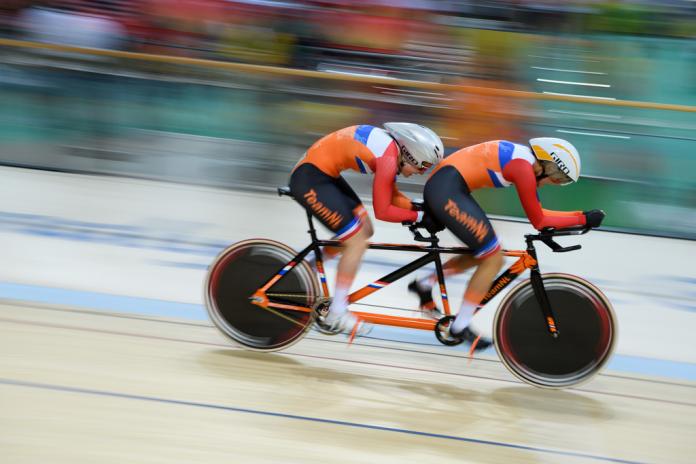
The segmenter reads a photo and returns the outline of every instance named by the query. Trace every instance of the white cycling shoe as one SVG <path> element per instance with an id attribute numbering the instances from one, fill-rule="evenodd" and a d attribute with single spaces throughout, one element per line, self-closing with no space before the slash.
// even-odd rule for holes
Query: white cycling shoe
<path id="1" fill-rule="evenodd" d="M 337 316 L 333 316 L 330 311 L 323 320 L 323 326 L 325 329 L 337 334 L 342 333 L 348 334 L 352 337 L 355 337 L 367 335 L 372 329 L 372 325 L 365 322 L 350 311 L 347 311 Z"/>

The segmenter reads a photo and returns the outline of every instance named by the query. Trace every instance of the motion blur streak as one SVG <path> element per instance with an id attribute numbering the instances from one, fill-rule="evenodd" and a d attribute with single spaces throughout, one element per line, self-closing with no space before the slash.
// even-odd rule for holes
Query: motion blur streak
<path id="1" fill-rule="evenodd" d="M 519 141 L 541 135 L 567 137 L 583 154 L 583 180 L 576 186 L 541 198 L 550 209 L 574 209 L 577 196 L 603 205 L 608 226 L 637 232 L 696 238 L 695 136 L 696 123 L 691 113 L 660 108 L 696 108 L 695 2 L 601 1 L 391 1 L 55 0 L 49 1 L 13 0 L 0 5 L 0 38 L 48 44 L 44 49 L 0 45 L 0 164 L 70 171 L 121 175 L 236 188 L 266 188 L 285 183 L 290 169 L 309 144 L 327 132 L 356 123 L 377 124 L 390 120 L 416 121 L 432 127 L 443 137 L 447 152 L 492 138 Z M 492 214 L 523 217 L 522 210 L 508 191 L 480 194 L 481 204 Z M 181 63 L 47 49 L 52 44 L 180 58 Z M 262 72 L 205 65 L 191 60 L 263 66 L 288 72 Z M 409 179 L 402 188 L 418 193 L 423 179 Z M 350 182 L 367 192 L 364 178 Z M 629 106 L 613 104 L 627 101 L 646 103 Z"/>

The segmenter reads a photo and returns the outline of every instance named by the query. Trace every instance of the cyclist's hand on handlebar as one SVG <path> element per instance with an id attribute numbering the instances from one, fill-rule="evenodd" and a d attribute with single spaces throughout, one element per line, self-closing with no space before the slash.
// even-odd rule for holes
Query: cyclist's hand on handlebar
<path id="1" fill-rule="evenodd" d="M 586 220 L 586 226 L 591 228 L 595 228 L 600 226 L 605 216 L 604 211 L 596 209 L 588 211 L 584 211 L 583 214 Z"/>
<path id="2" fill-rule="evenodd" d="M 421 220 L 416 224 L 419 228 L 423 228 L 432 234 L 442 231 L 445 227 L 443 226 L 425 211 Z"/>
<path id="3" fill-rule="evenodd" d="M 423 200 L 419 200 L 415 199 L 411 201 L 411 209 L 414 211 L 423 211 L 424 209 L 424 204 Z"/>

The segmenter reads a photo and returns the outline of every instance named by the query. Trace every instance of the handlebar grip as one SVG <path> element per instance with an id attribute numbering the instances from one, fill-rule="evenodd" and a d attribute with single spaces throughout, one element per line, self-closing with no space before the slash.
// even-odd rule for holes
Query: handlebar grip
<path id="1" fill-rule="evenodd" d="M 411 202 L 414 211 L 423 211 L 425 206 L 425 204 L 424 200 L 420 199 L 412 199 Z"/>
<path id="2" fill-rule="evenodd" d="M 549 238 L 557 236 L 580 235 L 584 234 L 593 229 L 587 226 L 578 226 L 574 227 L 562 228 L 558 229 L 551 227 L 546 227 L 541 229 L 539 235 L 540 238 Z"/>
<path id="3" fill-rule="evenodd" d="M 547 236 L 548 237 L 541 237 L 541 241 L 552 249 L 553 252 L 567 252 L 576 250 L 581 249 L 581 245 L 574 245 L 566 247 L 561 246 L 561 245 L 554 241 L 551 237 Z"/>
<path id="4" fill-rule="evenodd" d="M 403 221 L 401 224 L 408 227 L 409 231 L 413 234 L 415 242 L 416 241 L 430 243 L 435 243 L 439 240 L 434 236 L 430 237 L 426 237 L 422 235 L 420 231 L 417 223 L 410 221 Z"/>
<path id="5" fill-rule="evenodd" d="M 574 245 L 566 247 L 562 247 L 562 246 L 557 249 L 553 249 L 554 252 L 566 252 L 578 250 L 582 248 L 582 247 L 579 243 L 578 245 Z"/>

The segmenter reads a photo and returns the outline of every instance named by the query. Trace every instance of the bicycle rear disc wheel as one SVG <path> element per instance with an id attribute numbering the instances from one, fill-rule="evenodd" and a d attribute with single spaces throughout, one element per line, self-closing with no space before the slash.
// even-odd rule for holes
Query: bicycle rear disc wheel
<path id="1" fill-rule="evenodd" d="M 557 339 L 551 335 L 529 278 L 512 289 L 499 306 L 494 319 L 494 338 L 496 349 L 502 361 L 513 374 L 525 382 L 536 386 L 548 388 L 566 388 L 587 381 L 601 369 L 610 357 L 613 350 L 616 334 L 616 320 L 610 303 L 600 290 L 588 282 L 576 276 L 555 273 L 542 275 L 544 286 L 549 299 L 559 333 Z"/>
<path id="2" fill-rule="evenodd" d="M 257 239 L 236 243 L 221 252 L 209 268 L 205 284 L 205 300 L 208 313 L 215 326 L 235 342 L 248 349 L 263 351 L 274 351 L 288 347 L 302 338 L 314 322 L 314 313 L 287 309 L 265 308 L 251 303 L 250 298 L 253 293 L 282 269 L 295 256 L 296 252 L 282 243 L 263 239 Z M 318 294 L 318 282 L 307 263 L 303 261 L 289 271 L 267 291 L 271 300 L 277 300 L 269 295 L 283 295 L 278 298 L 285 303 L 300 306 L 310 307 Z"/>

